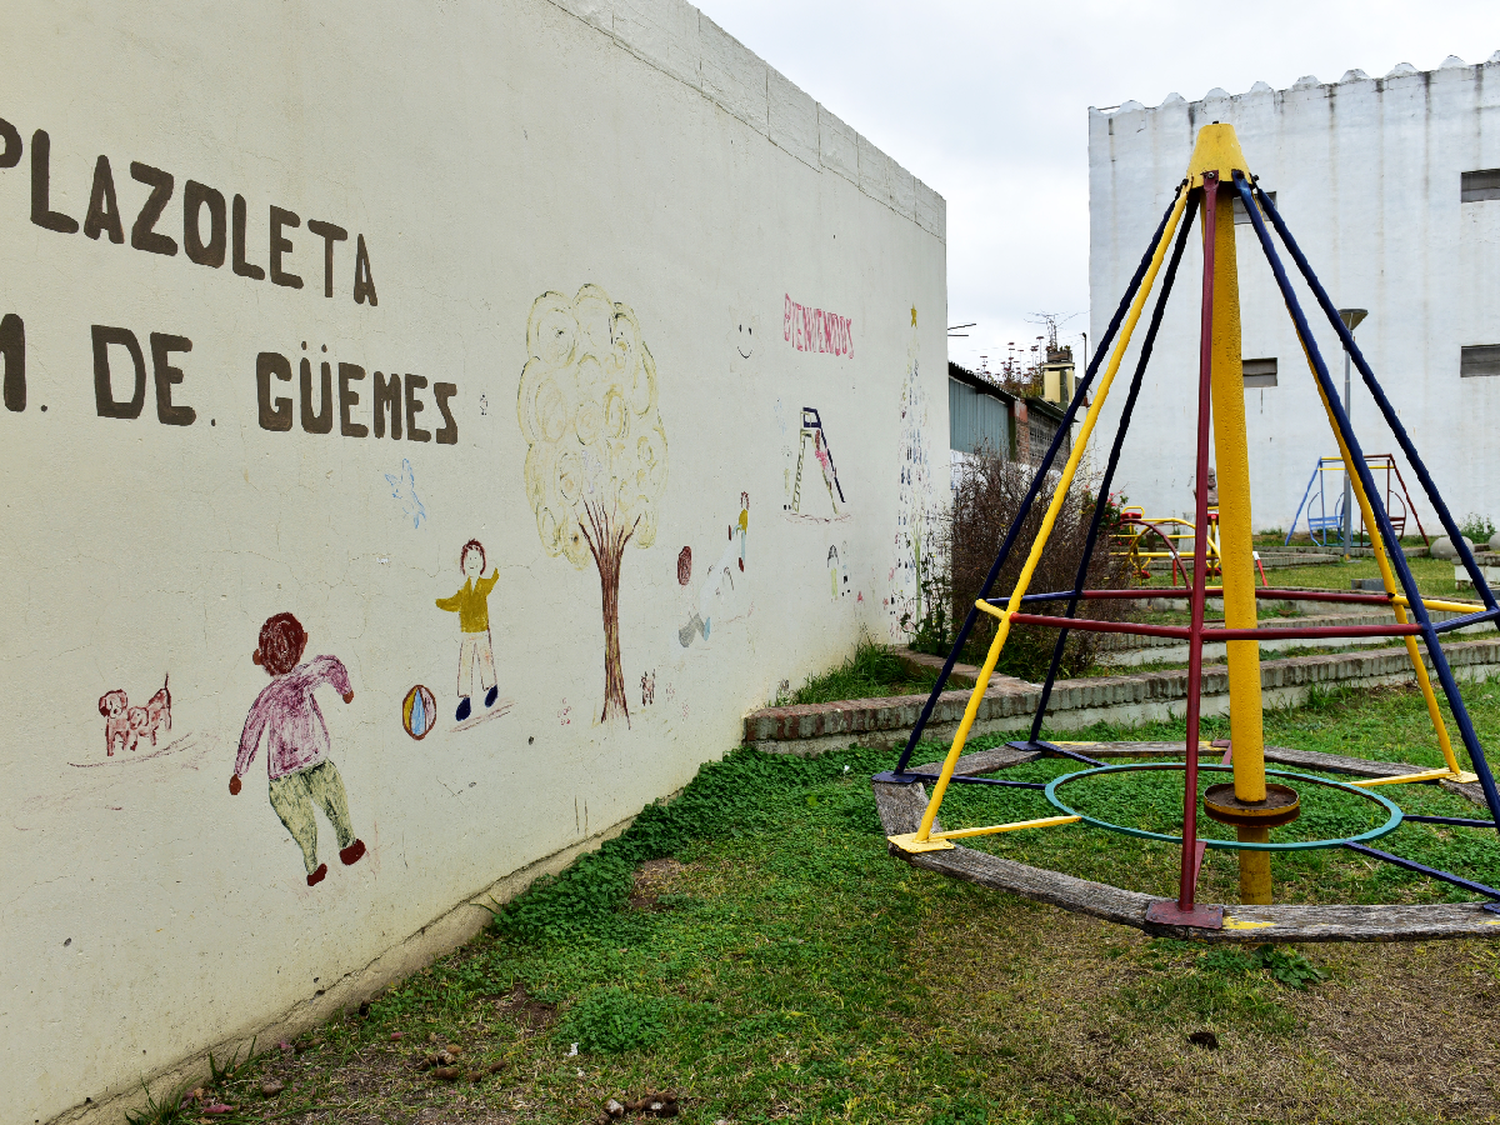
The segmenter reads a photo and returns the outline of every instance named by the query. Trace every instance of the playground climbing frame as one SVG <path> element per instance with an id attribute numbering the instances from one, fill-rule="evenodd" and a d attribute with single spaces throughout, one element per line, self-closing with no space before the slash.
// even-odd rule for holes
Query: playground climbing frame
<path id="1" fill-rule="evenodd" d="M 1075 824 L 1089 820 L 1059 799 L 1057 787 L 1104 771 L 1181 769 L 1185 774 L 1180 863 L 1178 896 L 1151 903 L 1144 924 L 1210 932 L 1224 927 L 1224 908 L 1196 903 L 1196 885 L 1205 846 L 1233 848 L 1239 855 L 1241 903 L 1266 906 L 1272 902 L 1271 854 L 1292 846 L 1351 847 L 1370 857 L 1412 868 L 1412 861 L 1368 847 L 1369 841 L 1395 830 L 1404 818 L 1398 805 L 1382 797 L 1392 815 L 1375 831 L 1300 844 L 1274 843 L 1270 832 L 1299 815 L 1298 790 L 1266 779 L 1256 601 L 1258 597 L 1377 604 L 1392 609 L 1394 622 L 1381 625 L 1296 626 L 1277 628 L 1278 637 L 1402 637 L 1424 696 L 1446 767 L 1347 784 L 1349 789 L 1423 781 L 1479 782 L 1491 817 L 1473 823 L 1500 831 L 1500 794 L 1442 648 L 1442 633 L 1500 617 L 1500 609 L 1421 458 L 1335 308 L 1271 201 L 1254 183 L 1232 127 L 1215 123 L 1201 130 L 1185 179 L 1180 183 L 1042 462 L 895 769 L 875 776 L 877 787 L 911 785 L 930 777 L 908 773 L 909 762 L 935 704 L 980 614 L 996 618 L 996 632 L 958 728 L 914 831 L 892 834 L 892 848 L 912 860 L 953 848 L 955 839 Z M 1207 480 L 1211 445 L 1217 461 L 1219 586 L 1209 587 L 1209 503 L 1206 489 L 1197 490 L 1189 625 L 1157 626 L 1077 618 L 1079 601 L 1150 597 L 1150 591 L 1086 589 L 1087 568 L 1099 536 L 1103 505 L 1096 509 L 1072 589 L 1036 593 L 1028 588 L 1158 278 L 1163 282 L 1142 343 L 1098 493 L 1108 495 L 1193 220 L 1200 215 L 1203 250 L 1195 480 Z M 1294 323 L 1339 450 L 1339 460 L 1354 468 L 1353 492 L 1371 537 L 1385 592 L 1320 594 L 1256 588 L 1251 534 L 1250 473 L 1245 427 L 1235 233 L 1227 202 L 1241 200 Z M 1111 767 L 1067 746 L 1041 740 L 1040 731 L 1068 632 L 1073 629 L 1173 637 L 1189 642 L 1184 761 Z M 1060 754 L 1090 767 L 1046 787 L 1056 815 L 997 825 L 938 830 L 937 816 L 950 783 L 998 781 L 955 774 L 980 705 L 1013 624 L 1055 628 L 1059 634 L 1028 739 L 1009 744 L 1017 752 Z M 1437 625 L 1428 612 L 1457 605 L 1421 596 L 1368 460 L 1349 421 L 1267 224 L 1267 220 L 1357 367 L 1384 421 L 1453 542 L 1484 606 Z M 1200 840 L 1198 785 L 1203 644 L 1227 642 L 1231 720 L 1229 779 L 1204 793 L 1204 815 L 1235 826 L 1236 840 Z M 1001 598 L 990 594 L 1075 420 L 1087 403 L 1080 427 L 1013 590 Z M 1430 660 L 1474 772 L 1461 769 L 1421 649 Z M 1426 873 L 1500 900 L 1500 890 L 1415 864 Z M 1205 604 L 1210 597 L 1224 602 L 1224 626 L 1205 625 Z M 1028 606 L 1066 602 L 1063 613 L 1032 613 Z M 1327 783 L 1287 774 L 1305 788 Z M 1126 826 L 1100 823 L 1099 827 L 1135 834 Z"/>

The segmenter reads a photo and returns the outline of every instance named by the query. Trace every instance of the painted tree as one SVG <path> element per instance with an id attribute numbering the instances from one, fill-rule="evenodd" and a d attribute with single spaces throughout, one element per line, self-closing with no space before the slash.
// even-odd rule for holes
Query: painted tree
<path id="1" fill-rule="evenodd" d="M 629 716 L 621 663 L 618 608 L 621 566 L 628 543 L 642 549 L 655 543 L 658 504 L 667 476 L 667 441 L 659 411 L 655 363 L 641 336 L 638 321 L 629 306 L 613 302 L 599 286 L 585 285 L 573 298 L 547 291 L 534 302 L 527 328 L 528 355 L 518 392 L 518 418 L 529 447 L 525 463 L 525 485 L 543 547 L 550 556 L 563 556 L 581 571 L 592 561 L 600 580 L 603 619 L 605 694 L 601 722 Z"/>

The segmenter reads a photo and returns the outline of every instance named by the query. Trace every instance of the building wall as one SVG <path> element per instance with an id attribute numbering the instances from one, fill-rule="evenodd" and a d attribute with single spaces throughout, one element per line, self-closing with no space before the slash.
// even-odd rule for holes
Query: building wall
<path id="1" fill-rule="evenodd" d="M 1492 455 L 1500 408 L 1500 378 L 1460 378 L 1461 347 L 1500 343 L 1500 199 L 1460 203 L 1461 173 L 1500 166 L 1500 63 L 1500 53 L 1484 65 L 1468 66 L 1453 58 L 1431 73 L 1404 67 L 1375 80 L 1355 71 L 1328 85 L 1309 77 L 1280 92 L 1261 84 L 1233 98 L 1220 90 L 1193 104 L 1174 95 L 1155 109 L 1130 102 L 1112 111 L 1090 110 L 1091 331 L 1102 335 L 1188 162 L 1199 127 L 1214 120 L 1233 124 L 1249 162 L 1338 306 L 1370 310 L 1356 337 L 1457 518 L 1471 511 L 1500 520 L 1500 459 Z M 1277 358 L 1277 386 L 1246 389 L 1256 528 L 1289 527 L 1318 456 L 1338 454 L 1310 374 L 1251 226 L 1237 227 L 1246 358 Z M 1120 487 L 1151 514 L 1178 515 L 1191 508 L 1201 254 L 1196 236 L 1184 260 L 1175 298 L 1167 313 L 1122 463 Z M 1354 372 L 1353 419 L 1366 453 L 1400 453 Z M 1318 313 L 1314 335 L 1340 387 L 1343 356 L 1335 335 Z M 1113 435 L 1124 387 L 1107 404 L 1103 433 Z M 1433 510 L 1419 498 L 1418 514 L 1431 532 Z M 1405 462 L 1397 460 L 1409 487 L 1418 485 Z M 1134 348 L 1120 378 L 1128 379 L 1134 368 Z"/>
<path id="2" fill-rule="evenodd" d="M 390 951 L 507 875 L 596 838 L 739 742 L 742 714 L 845 655 L 862 632 L 891 637 L 915 587 L 914 543 L 947 483 L 944 202 L 692 7 L 672 0 L 118 5 L 67 0 L 11 12 L 0 88 L 0 334 L 5 534 L 0 535 L 0 662 L 14 717 L 0 743 L 5 831 L 0 982 L 0 1121 L 31 1123 L 133 1088 L 205 1047 L 322 1012 L 341 986 L 391 965 Z M 269 802 L 265 745 L 229 791 L 246 716 L 270 680 L 252 660 L 265 619 L 283 611 L 301 620 L 313 655 L 337 656 L 349 677 L 315 689 L 363 858 L 345 867 L 330 822 L 315 814 L 324 881 L 309 887 L 302 854 Z M 462 587 L 461 548 L 481 541 L 498 700 L 458 723 L 461 617 L 436 605 Z"/>
<path id="3" fill-rule="evenodd" d="M 948 381 L 950 426 L 949 447 L 955 453 L 969 455 L 987 452 L 1008 460 L 1014 458 L 1012 432 L 1014 428 L 1013 413 L 1014 400 L 1010 397 L 987 393 L 951 376 Z"/>

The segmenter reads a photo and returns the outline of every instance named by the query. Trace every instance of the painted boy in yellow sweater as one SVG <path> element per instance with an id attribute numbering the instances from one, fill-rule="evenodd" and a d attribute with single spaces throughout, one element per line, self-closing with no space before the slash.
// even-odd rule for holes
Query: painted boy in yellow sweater
<path id="1" fill-rule="evenodd" d="M 498 579 L 498 569 L 487 578 L 482 576 L 487 562 L 484 549 L 479 540 L 471 540 L 462 547 L 460 562 L 466 581 L 453 597 L 436 599 L 438 609 L 458 613 L 461 636 L 457 689 L 459 700 L 455 718 L 461 723 L 470 717 L 474 665 L 478 666 L 481 687 L 486 690 L 485 707 L 493 707 L 499 695 L 490 635 L 487 599 Z"/>

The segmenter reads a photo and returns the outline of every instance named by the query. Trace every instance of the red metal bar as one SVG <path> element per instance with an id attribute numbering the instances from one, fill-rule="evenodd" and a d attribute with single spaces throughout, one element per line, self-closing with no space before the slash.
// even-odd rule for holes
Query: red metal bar
<path id="1" fill-rule="evenodd" d="M 1431 543 L 1427 534 L 1422 527 L 1416 507 L 1412 503 L 1411 498 L 1400 472 L 1393 455 L 1389 455 L 1391 459 L 1391 465 L 1406 501 L 1407 510 L 1412 514 L 1421 535 L 1424 541 L 1424 545 L 1430 547 Z"/>
<path id="2" fill-rule="evenodd" d="M 1333 626 L 1277 627 L 1257 629 L 1206 628 L 1203 632 L 1204 639 L 1214 641 L 1249 640 L 1268 640 L 1280 638 L 1331 638 L 1392 637 L 1423 634 L 1423 628 L 1415 623 L 1369 626 Z"/>
<path id="3" fill-rule="evenodd" d="M 1260 598 L 1334 603 L 1339 602 L 1389 605 L 1391 601 L 1390 596 L 1382 592 L 1315 591 L 1292 589 L 1262 588 L 1256 590 L 1256 596 Z"/>
<path id="4" fill-rule="evenodd" d="M 1257 588 L 1256 593 L 1257 598 L 1277 600 L 1385 605 L 1391 605 L 1391 597 L 1383 592 L 1316 590 L 1288 588 Z M 1098 589 L 1082 591 L 1080 596 L 1085 599 L 1114 599 L 1145 600 L 1162 596 L 1163 590 L 1133 588 L 1129 589 Z M 1065 601 L 1073 595 L 1071 590 L 1045 595 L 1026 595 L 1023 600 L 1028 603 L 1043 601 Z M 1207 598 L 1222 598 L 1222 589 L 1204 591 Z M 1004 605 L 1009 596 L 989 599 L 991 605 Z M 1481 603 L 1472 603 L 1476 611 L 1484 608 Z"/>
<path id="5" fill-rule="evenodd" d="M 1186 709 L 1185 780 L 1180 887 L 1178 907 L 1183 913 L 1193 910 L 1196 878 L 1197 810 L 1197 750 L 1200 732 L 1200 701 L 1207 560 L 1207 518 L 1209 451 L 1211 432 L 1211 379 L 1213 344 L 1214 271 L 1218 182 L 1216 172 L 1205 172 L 1203 190 L 1203 274 L 1200 339 L 1200 378 L 1198 410 L 1193 568 Z"/>
<path id="6" fill-rule="evenodd" d="M 1417 623 L 1393 623 L 1378 625 L 1310 626 L 1277 626 L 1253 629 L 1231 629 L 1204 625 L 1199 634 L 1204 642 L 1238 640 L 1267 640 L 1293 638 L 1335 638 L 1390 637 L 1423 634 L 1423 628 Z M 1112 633 L 1180 639 L 1190 639 L 1195 635 L 1190 626 L 1170 626 L 1073 618 L 1051 615 L 1016 613 L 1011 616 L 1012 623 L 1104 633 Z"/>

